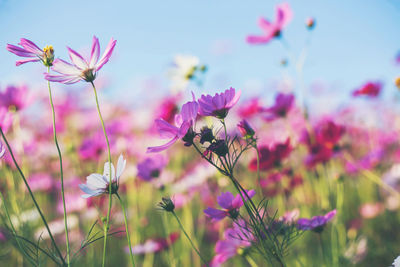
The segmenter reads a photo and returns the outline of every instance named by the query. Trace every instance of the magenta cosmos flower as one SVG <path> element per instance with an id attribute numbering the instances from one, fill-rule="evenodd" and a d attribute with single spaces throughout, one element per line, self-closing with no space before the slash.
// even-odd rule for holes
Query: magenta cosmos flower
<path id="1" fill-rule="evenodd" d="M 363 96 L 361 95 L 367 96 L 373 98 L 373 97 L 377 97 L 381 91 L 381 90 L 383 86 L 381 82 L 367 82 L 359 88 L 353 91 L 352 95 L 355 96 Z"/>
<path id="2" fill-rule="evenodd" d="M 333 219 L 337 212 L 336 209 L 335 209 L 322 216 L 315 216 L 310 219 L 305 218 L 301 218 L 297 221 L 297 225 L 298 229 L 303 230 L 312 230 L 318 233 L 321 232 L 326 224 Z"/>
<path id="3" fill-rule="evenodd" d="M 54 58 L 54 50 L 52 46 L 47 46 L 43 49 L 40 49 L 36 44 L 31 41 L 27 39 L 21 38 L 19 44 L 21 47 L 9 44 L 7 44 L 6 48 L 9 52 L 13 53 L 18 56 L 28 58 L 26 59 L 17 61 L 16 66 L 30 62 L 36 62 L 40 61 L 46 66 L 52 66 Z"/>
<path id="4" fill-rule="evenodd" d="M 268 114 L 263 118 L 268 121 L 272 121 L 279 118 L 283 118 L 286 117 L 289 112 L 292 108 L 294 104 L 294 95 L 292 94 L 288 94 L 280 93 L 276 96 L 275 100 L 275 104 L 271 107 L 263 110 Z"/>
<path id="5" fill-rule="evenodd" d="M 165 144 L 160 146 L 150 147 L 147 148 L 147 153 L 158 152 L 165 150 L 171 146 L 180 139 L 184 138 L 194 123 L 198 113 L 199 105 L 196 101 L 190 101 L 183 105 L 182 108 L 181 113 L 175 116 L 175 126 L 169 123 L 162 119 L 155 120 L 156 127 L 162 139 L 163 138 L 173 138 Z"/>
<path id="6" fill-rule="evenodd" d="M 222 209 L 208 208 L 204 210 L 204 213 L 209 217 L 216 221 L 218 221 L 226 217 L 227 216 L 233 219 L 237 218 L 239 214 L 239 208 L 243 206 L 244 203 L 240 194 L 237 194 L 235 198 L 232 193 L 228 191 L 228 192 L 223 193 L 219 196 L 217 197 L 217 201 L 220 206 L 222 207 Z M 255 190 L 251 190 L 247 192 L 248 195 L 251 199 L 255 194 Z M 246 198 L 245 194 L 243 197 Z"/>
<path id="7" fill-rule="evenodd" d="M 54 60 L 52 70 L 60 74 L 61 75 L 54 75 L 45 73 L 45 79 L 54 82 L 58 82 L 66 84 L 72 84 L 77 82 L 83 80 L 87 82 L 91 82 L 95 80 L 97 73 L 108 61 L 111 56 L 117 41 L 112 38 L 111 39 L 103 54 L 99 60 L 100 52 L 100 46 L 98 38 L 94 35 L 92 44 L 91 55 L 89 61 L 87 61 L 78 53 L 71 48 L 67 47 L 72 64 L 60 59 Z"/>
<path id="8" fill-rule="evenodd" d="M 280 36 L 283 28 L 292 20 L 293 14 L 291 9 L 288 3 L 283 3 L 276 6 L 276 18 L 275 22 L 270 22 L 264 18 L 261 17 L 258 22 L 260 28 L 262 29 L 263 33 L 262 35 L 249 35 L 247 38 L 247 42 L 250 44 L 266 44 L 274 38 Z"/>
<path id="9" fill-rule="evenodd" d="M 214 116 L 220 119 L 224 119 L 227 115 L 229 110 L 237 103 L 241 95 L 241 91 L 236 93 L 234 88 L 231 88 L 222 93 L 218 93 L 213 96 L 209 95 L 202 95 L 200 99 L 198 99 L 199 104 L 200 108 L 199 110 L 199 114 L 205 116 Z"/>

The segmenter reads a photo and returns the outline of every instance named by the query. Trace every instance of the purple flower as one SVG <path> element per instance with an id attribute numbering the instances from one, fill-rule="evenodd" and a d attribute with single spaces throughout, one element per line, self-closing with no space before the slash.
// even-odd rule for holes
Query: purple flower
<path id="1" fill-rule="evenodd" d="M 262 110 L 268 113 L 268 115 L 264 117 L 267 121 L 271 121 L 280 118 L 282 118 L 286 117 L 286 116 L 293 106 L 294 100 L 294 95 L 292 94 L 287 94 L 279 93 L 276 97 L 275 99 L 275 103 L 272 107 Z"/>
<path id="2" fill-rule="evenodd" d="M 163 168 L 166 166 L 167 162 L 166 158 L 164 156 L 160 155 L 156 155 L 153 157 L 149 157 L 144 160 L 137 165 L 138 173 L 138 177 L 142 179 L 142 180 L 149 181 L 151 180 L 159 177 L 161 173 Z"/>
<path id="3" fill-rule="evenodd" d="M 249 230 L 248 230 L 244 221 L 240 219 L 234 224 L 233 228 L 228 228 L 224 233 L 224 239 L 217 242 L 215 249 L 216 254 L 213 259 L 210 266 L 215 267 L 220 266 L 229 259 L 240 253 L 243 249 L 251 246 L 251 242 L 255 239 Z"/>
<path id="4" fill-rule="evenodd" d="M 115 41 L 112 37 L 105 51 L 99 60 L 100 52 L 100 47 L 98 38 L 94 35 L 92 44 L 91 55 L 89 61 L 86 61 L 80 54 L 68 47 L 67 47 L 72 64 L 60 59 L 54 60 L 52 70 L 62 75 L 52 75 L 45 72 L 45 79 L 54 82 L 58 82 L 66 84 L 72 84 L 77 82 L 83 80 L 87 82 L 91 82 L 95 80 L 97 72 L 106 64 L 111 56 L 113 51 L 116 44 L 116 39 Z"/>
<path id="5" fill-rule="evenodd" d="M 196 101 L 190 101 L 183 105 L 182 108 L 181 113 L 175 116 L 175 126 L 169 123 L 162 119 L 156 119 L 155 122 L 156 126 L 161 138 L 173 138 L 169 142 L 165 144 L 160 146 L 150 147 L 147 148 L 147 153 L 158 152 L 162 151 L 168 148 L 173 145 L 177 141 L 185 137 L 189 130 L 193 125 L 198 113 L 199 105 Z"/>
<path id="6" fill-rule="evenodd" d="M 219 197 L 218 195 L 217 200 L 218 204 L 222 207 L 222 209 L 218 209 L 210 208 L 210 207 L 204 210 L 204 212 L 207 216 L 212 218 L 213 220 L 218 221 L 226 217 L 227 216 L 233 219 L 236 219 L 239 214 L 239 208 L 243 206 L 244 202 L 243 204 L 242 198 L 240 194 L 237 194 L 235 198 L 232 193 L 228 191 L 229 192 L 222 193 Z M 249 197 L 252 198 L 255 194 L 255 190 L 251 190 L 247 192 Z M 246 198 L 245 194 L 243 197 Z"/>
<path id="7" fill-rule="evenodd" d="M 54 58 L 54 50 L 52 46 L 47 46 L 43 49 L 40 49 L 36 44 L 31 41 L 27 39 L 21 38 L 19 45 L 23 47 L 7 44 L 6 48 L 9 52 L 13 53 L 18 56 L 22 57 L 26 57 L 27 59 L 17 61 L 16 66 L 30 62 L 36 62 L 41 61 L 46 66 L 52 66 Z"/>
<path id="8" fill-rule="evenodd" d="M 301 218 L 297 221 L 297 225 L 298 229 L 303 230 L 312 230 L 318 233 L 322 231 L 324 227 L 329 221 L 333 219 L 337 212 L 336 209 L 335 209 L 322 216 L 314 216 L 313 218 L 309 219 L 305 218 Z"/>
<path id="9" fill-rule="evenodd" d="M 80 184 L 79 186 L 82 191 L 87 194 L 82 195 L 83 198 L 88 198 L 106 193 L 109 193 L 110 169 L 110 163 L 106 162 L 104 166 L 104 170 L 103 175 L 95 173 L 88 176 L 86 184 Z M 121 154 L 118 160 L 116 173 L 114 167 L 114 166 L 111 162 L 111 169 L 112 189 L 112 193 L 117 193 L 119 184 L 119 179 L 126 166 L 126 161 Z"/>
<path id="10" fill-rule="evenodd" d="M 242 92 L 240 90 L 237 94 L 232 86 L 231 88 L 222 93 L 218 93 L 213 96 L 209 95 L 202 95 L 200 99 L 198 100 L 200 108 L 199 111 L 200 115 L 207 116 L 214 116 L 220 119 L 222 119 L 226 117 L 228 113 L 229 109 L 231 109 L 238 101 Z"/>

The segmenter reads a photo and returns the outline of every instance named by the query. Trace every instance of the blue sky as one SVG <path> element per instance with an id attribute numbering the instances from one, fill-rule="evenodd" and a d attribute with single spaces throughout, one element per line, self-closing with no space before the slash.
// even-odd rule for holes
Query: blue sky
<path id="1" fill-rule="evenodd" d="M 110 80 L 105 92 L 119 98 L 123 96 L 125 101 L 134 103 L 138 99 L 145 98 L 146 84 L 153 80 L 156 87 L 154 93 L 166 92 L 168 84 L 165 78 L 166 70 L 175 54 L 190 54 L 198 56 L 202 62 L 210 66 L 203 92 L 215 92 L 232 86 L 243 90 L 245 96 L 255 94 L 272 95 L 277 89 L 277 81 L 281 79 L 285 72 L 296 78 L 293 66 L 283 69 L 278 62 L 287 56 L 287 51 L 278 40 L 262 46 L 251 46 L 245 43 L 246 35 L 259 32 L 257 25 L 258 17 L 274 18 L 275 6 L 281 1 L 237 1 L 233 0 L 175 1 L 75 1 L 12 1 L 0 0 L 0 46 L 4 48 L 7 43 L 18 44 L 19 38 L 24 37 L 32 40 L 42 47 L 49 43 L 54 46 L 58 57 L 67 58 L 66 45 L 78 50 L 88 50 L 93 34 L 99 37 L 103 50 L 112 36 L 119 41 L 111 61 L 99 73 Z M 394 0 L 375 0 L 331 1 L 304 0 L 289 1 L 294 12 L 294 19 L 283 33 L 293 55 L 298 55 L 310 38 L 303 76 L 305 88 L 316 83 L 322 83 L 334 91 L 335 95 L 348 95 L 350 91 L 367 80 L 381 80 L 385 82 L 385 91 L 394 91 L 392 81 L 400 72 L 400 66 L 394 66 L 394 58 L 400 47 L 400 4 Z M 16 56 L 0 48 L 1 63 L 0 68 L 0 88 L 10 83 L 40 83 L 43 70 L 36 63 L 15 68 Z M 309 16 L 316 17 L 317 25 L 311 36 L 305 28 L 304 21 Z"/>

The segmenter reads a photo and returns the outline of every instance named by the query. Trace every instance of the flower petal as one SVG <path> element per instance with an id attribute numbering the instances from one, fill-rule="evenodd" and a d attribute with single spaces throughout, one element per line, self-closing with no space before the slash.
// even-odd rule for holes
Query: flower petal
<path id="1" fill-rule="evenodd" d="M 85 59 L 78 53 L 72 49 L 68 47 L 67 47 L 69 55 L 71 60 L 79 69 L 84 70 L 88 69 L 89 67 L 89 66 Z"/>
<path id="2" fill-rule="evenodd" d="M 94 68 L 99 58 L 100 52 L 100 47 L 98 38 L 95 36 L 93 36 L 93 41 L 92 45 L 91 56 L 90 60 L 89 65 L 90 68 Z"/>
<path id="3" fill-rule="evenodd" d="M 162 151 L 167 149 L 171 146 L 178 140 L 178 136 L 175 136 L 174 138 L 167 143 L 163 145 L 160 146 L 150 147 L 147 148 L 147 153 L 161 152 Z"/>
<path id="4" fill-rule="evenodd" d="M 111 56 L 113 51 L 116 44 L 116 39 L 115 41 L 112 37 L 111 39 L 103 54 L 101 58 L 96 65 L 95 70 L 96 68 L 96 71 L 100 70 L 104 64 L 106 64 Z"/>
<path id="5" fill-rule="evenodd" d="M 36 44 L 29 40 L 21 37 L 19 45 L 23 46 L 26 50 L 39 56 L 43 54 L 43 50 L 39 48 Z"/>

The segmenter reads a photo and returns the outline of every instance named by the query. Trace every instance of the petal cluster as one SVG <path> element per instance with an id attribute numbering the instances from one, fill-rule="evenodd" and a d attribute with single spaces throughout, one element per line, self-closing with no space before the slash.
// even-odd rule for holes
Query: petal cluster
<path id="1" fill-rule="evenodd" d="M 45 52 L 36 45 L 36 44 L 29 40 L 21 37 L 20 41 L 19 46 L 11 45 L 12 44 L 7 44 L 6 49 L 10 52 L 20 57 L 24 57 L 27 59 L 16 61 L 16 66 L 17 66 L 30 62 L 36 62 L 40 61 L 45 62 Z"/>
<path id="2" fill-rule="evenodd" d="M 237 92 L 231 86 L 231 88 L 222 93 L 218 93 L 213 96 L 209 95 L 202 95 L 200 99 L 198 100 L 200 108 L 199 110 L 199 114 L 205 116 L 214 116 L 220 119 L 222 119 L 226 117 L 229 111 L 238 101 L 241 95 L 241 91 Z"/>
<path id="3" fill-rule="evenodd" d="M 316 232 L 321 232 L 326 224 L 333 219 L 337 212 L 336 209 L 334 209 L 326 214 L 312 217 L 311 219 L 303 218 L 298 219 L 297 224 L 298 229 L 303 230 L 312 230 Z"/>

